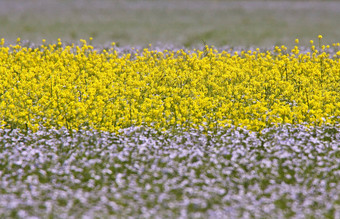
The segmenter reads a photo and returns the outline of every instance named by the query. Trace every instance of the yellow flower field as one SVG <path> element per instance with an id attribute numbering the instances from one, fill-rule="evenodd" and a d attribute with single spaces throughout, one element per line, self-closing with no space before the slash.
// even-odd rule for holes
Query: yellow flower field
<path id="1" fill-rule="evenodd" d="M 139 50 L 133 49 L 128 52 L 119 52 L 114 45 L 108 50 L 97 50 L 83 39 L 80 46 L 63 44 L 60 40 L 55 44 L 43 44 L 33 48 L 22 46 L 19 38 L 16 45 L 5 46 L 4 38 L 0 44 L 0 122 L 1 127 L 31 129 L 35 131 L 40 127 L 53 128 L 65 127 L 76 130 L 89 127 L 94 129 L 115 132 L 125 127 L 145 125 L 158 129 L 166 130 L 176 127 L 205 127 L 210 130 L 216 127 L 233 125 L 255 131 L 259 131 L 266 127 L 287 123 L 294 124 L 303 124 L 317 126 L 325 124 L 338 124 L 340 119 L 340 47 L 338 43 L 331 46 L 321 45 L 321 35 L 317 45 L 312 42 L 309 51 L 301 52 L 296 39 L 296 47 L 290 50 L 284 46 L 275 48 L 271 51 L 260 50 L 232 52 L 228 51 L 219 51 L 213 47 L 206 46 L 203 50 L 183 50 L 159 51 L 148 49 Z"/>

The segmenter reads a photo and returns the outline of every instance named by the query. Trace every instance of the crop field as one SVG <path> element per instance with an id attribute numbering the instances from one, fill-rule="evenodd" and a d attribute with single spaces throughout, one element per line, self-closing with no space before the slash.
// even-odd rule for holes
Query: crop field
<path id="1" fill-rule="evenodd" d="M 41 0 L 3 0 L 0 4 L 0 218 L 277 218 L 340 218 L 340 34 L 338 26 L 340 3 L 329 1 L 209 1 L 99 0 L 95 5 L 86 0 L 63 1 Z"/>
<path id="2" fill-rule="evenodd" d="M 253 218 L 269 218 L 273 216 L 281 218 L 338 218 L 340 210 L 340 161 L 340 55 L 339 44 L 323 45 L 320 34 L 317 42 L 310 41 L 310 48 L 300 48 L 298 38 L 290 51 L 286 46 L 276 47 L 272 50 L 220 51 L 212 46 L 192 50 L 184 49 L 160 50 L 149 48 L 133 49 L 119 49 L 113 42 L 109 48 L 96 48 L 91 45 L 91 41 L 81 40 L 78 44 L 64 45 L 60 39 L 56 44 L 25 45 L 18 39 L 15 45 L 6 46 L 5 39 L 1 40 L 0 55 L 0 91 L 0 158 L 1 164 L 0 213 L 1 217 L 25 218 L 30 217 L 74 218 L 81 216 L 92 218 L 126 217 Z"/>
<path id="3" fill-rule="evenodd" d="M 14 44 L 17 37 L 37 44 L 41 44 L 41 39 L 46 39 L 48 43 L 55 43 L 59 37 L 64 41 L 76 41 L 93 37 L 96 44 L 104 44 L 114 41 L 120 46 L 137 46 L 153 44 L 181 46 L 197 48 L 204 41 L 208 44 L 220 47 L 227 45 L 234 46 L 270 48 L 274 45 L 281 45 L 292 46 L 295 38 L 299 38 L 303 46 L 309 46 L 309 40 L 320 34 L 325 35 L 324 44 L 339 42 L 340 36 L 339 22 L 340 18 L 340 3 L 336 1 L 322 0 L 316 1 L 300 0 L 251 0 L 247 1 L 217 0 L 98 0 L 94 3 L 90 0 L 0 0 L 0 36 L 6 38 L 9 42 Z"/>
<path id="4" fill-rule="evenodd" d="M 63 47 L 63 43 L 59 40 L 57 44 L 43 45 L 36 48 L 21 46 L 20 38 L 16 45 L 0 47 L 1 68 L 0 125 L 12 129 L 16 128 L 38 130 L 39 126 L 58 129 L 64 127 L 70 130 L 77 130 L 90 127 L 98 130 L 116 132 L 122 128 L 145 125 L 164 131 L 178 127 L 214 129 L 233 125 L 255 131 L 260 131 L 264 128 L 287 123 L 292 124 L 304 124 L 308 126 L 319 126 L 325 124 L 338 124 L 340 115 L 340 83 L 339 43 L 329 46 L 321 45 L 322 36 L 320 35 L 316 46 L 313 41 L 309 52 L 302 53 L 297 45 L 289 52 L 285 46 L 276 47 L 271 51 L 239 51 L 229 52 L 224 50 L 220 52 L 206 45 L 203 50 L 165 50 L 161 51 L 145 48 L 141 50 L 136 49 L 124 52 L 117 51 L 114 44 L 109 48 L 98 51 L 81 39 L 81 46 L 73 45 Z"/>

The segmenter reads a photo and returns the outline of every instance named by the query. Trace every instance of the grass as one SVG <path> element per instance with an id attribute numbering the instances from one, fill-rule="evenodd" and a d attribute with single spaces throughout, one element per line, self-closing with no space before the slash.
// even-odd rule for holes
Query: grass
<path id="1" fill-rule="evenodd" d="M 4 0 L 0 2 L 0 22 L 1 28 L 0 36 L 11 42 L 15 42 L 16 38 L 20 37 L 39 44 L 44 37 L 50 42 L 55 42 L 59 37 L 64 41 L 75 41 L 79 39 L 93 37 L 96 43 L 101 44 L 114 41 L 123 46 L 149 45 L 149 43 L 172 44 L 176 46 L 193 46 L 202 45 L 203 41 L 211 45 L 222 46 L 269 47 L 279 44 L 289 45 L 298 37 L 301 41 L 301 45 L 307 45 L 309 40 L 315 38 L 319 34 L 324 34 L 324 44 L 337 42 L 340 37 L 340 28 L 337 28 L 340 17 L 340 3 L 333 1 L 216 1 L 201 0 L 171 1 L 127 1 L 120 1 L 100 0 L 95 3 L 80 0 L 70 1 L 35 0 L 19 1 Z"/>

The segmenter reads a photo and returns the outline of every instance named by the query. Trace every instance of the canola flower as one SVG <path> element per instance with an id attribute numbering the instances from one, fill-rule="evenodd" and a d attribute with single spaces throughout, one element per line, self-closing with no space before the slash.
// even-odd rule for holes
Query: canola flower
<path id="1" fill-rule="evenodd" d="M 126 127 L 146 125 L 161 130 L 168 130 L 179 126 L 183 128 L 196 128 L 203 127 L 210 129 L 221 127 L 244 127 L 253 131 L 260 131 L 267 127 L 278 126 L 284 124 L 304 124 L 308 126 L 320 126 L 324 124 L 338 124 L 340 119 L 340 58 L 339 43 L 332 46 L 321 45 L 321 36 L 317 47 L 312 40 L 310 52 L 301 52 L 298 45 L 299 40 L 295 41 L 297 45 L 290 51 L 285 46 L 277 47 L 270 51 L 243 51 L 237 52 L 219 51 L 212 47 L 207 46 L 202 50 L 167 50 L 159 51 L 146 48 L 122 53 L 117 50 L 113 43 L 110 49 L 99 51 L 82 39 L 80 45 L 64 45 L 60 40 L 55 44 L 43 44 L 33 48 L 22 46 L 19 38 L 16 45 L 5 46 L 4 38 L 0 43 L 0 127 L 30 129 L 36 132 L 40 127 L 49 128 L 65 127 L 71 130 L 90 128 L 98 130 L 117 132 Z"/>

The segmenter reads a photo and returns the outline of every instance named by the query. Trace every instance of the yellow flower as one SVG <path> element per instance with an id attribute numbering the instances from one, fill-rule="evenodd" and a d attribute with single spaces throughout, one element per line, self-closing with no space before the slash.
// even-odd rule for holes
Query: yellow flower
<path id="1" fill-rule="evenodd" d="M 141 51 L 136 49 L 119 55 L 114 48 L 98 52 L 84 40 L 80 40 L 81 46 L 72 45 L 63 47 L 60 38 L 57 44 L 42 45 L 35 49 L 19 46 L 0 47 L 0 120 L 0 124 L 9 125 L 16 123 L 27 124 L 34 131 L 39 124 L 49 128 L 56 127 L 80 128 L 86 125 L 99 130 L 114 131 L 133 125 L 151 125 L 162 130 L 166 130 L 177 124 L 186 127 L 197 127 L 215 128 L 216 126 L 227 127 L 232 124 L 244 127 L 254 131 L 258 131 L 268 126 L 284 123 L 332 124 L 338 122 L 335 118 L 339 115 L 338 105 L 339 95 L 338 73 L 340 66 L 337 58 L 330 58 L 328 51 L 335 50 L 329 46 L 320 46 L 324 51 L 320 54 L 312 43 L 312 53 L 301 53 L 297 45 L 289 53 L 286 46 L 276 47 L 271 51 L 260 52 L 260 49 L 230 53 L 226 51 L 219 52 L 214 48 L 206 46 L 203 51 L 169 50 L 159 51 L 146 48 Z M 336 51 L 335 56 L 339 57 L 340 53 Z"/>

